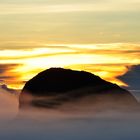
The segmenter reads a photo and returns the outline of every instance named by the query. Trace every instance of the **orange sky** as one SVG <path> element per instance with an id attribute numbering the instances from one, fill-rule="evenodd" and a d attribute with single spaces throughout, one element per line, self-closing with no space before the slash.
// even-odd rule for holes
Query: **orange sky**
<path id="1" fill-rule="evenodd" d="M 1 70 L 0 76 L 1 78 L 1 83 L 8 84 L 9 87 L 16 88 L 22 88 L 25 82 L 34 76 L 41 71 L 51 67 L 60 67 L 69 68 L 77 70 L 83 70 L 91 72 L 99 76 L 108 81 L 116 83 L 120 85 L 127 86 L 126 84 L 116 78 L 124 74 L 134 65 L 140 64 L 140 54 L 139 50 L 140 44 L 129 44 L 115 43 L 113 44 L 90 44 L 86 45 L 68 44 L 44 44 L 44 48 L 23 49 L 15 50 L 9 49 L 0 51 L 0 55 L 1 61 L 0 60 Z"/>
<path id="2" fill-rule="evenodd" d="M 85 70 L 96 74 L 107 80 L 114 82 L 120 85 L 128 86 L 117 78 L 117 77 L 126 73 L 131 67 L 131 66 L 140 64 L 140 21 L 139 14 L 140 16 L 140 0 L 85 0 L 43 0 L 0 0 L 0 84 L 4 83 L 13 88 L 22 88 L 25 82 L 41 71 L 51 67 L 59 67 L 70 68 L 78 70 Z"/>

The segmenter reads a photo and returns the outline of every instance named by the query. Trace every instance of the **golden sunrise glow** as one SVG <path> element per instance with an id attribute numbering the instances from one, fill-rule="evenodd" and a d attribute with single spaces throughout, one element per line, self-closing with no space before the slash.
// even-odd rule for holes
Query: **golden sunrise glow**
<path id="1" fill-rule="evenodd" d="M 139 64 L 140 62 L 139 53 L 138 48 L 139 50 L 139 44 L 102 44 L 86 45 L 78 45 L 72 44 L 74 45 L 67 44 L 69 45 L 59 44 L 51 44 L 47 46 L 45 43 L 46 48 L 41 48 L 22 50 L 1 50 L 0 52 L 1 62 L 0 60 L 1 65 L 6 65 L 4 71 L 2 74 L 3 78 L 4 77 L 2 82 L 6 83 L 9 87 L 21 89 L 24 85 L 24 83 L 33 77 L 38 73 L 48 68 L 53 67 L 61 67 L 73 69 L 78 70 L 83 70 L 88 71 L 96 75 L 97 75 L 106 80 L 120 85 L 123 86 L 128 86 L 127 84 L 119 80 L 117 77 L 125 74 L 129 69 L 132 65 Z M 132 46 L 132 48 L 129 47 Z M 128 50 L 127 48 L 128 45 Z"/>
<path id="2" fill-rule="evenodd" d="M 80 0 L 77 1 L 73 0 L 15 0 L 1 0 L 0 3 L 0 84 L 5 84 L 12 88 L 21 89 L 27 81 L 40 72 L 51 67 L 61 67 L 70 69 L 87 71 L 97 75 L 106 80 L 123 86 L 129 86 L 117 77 L 125 75 L 134 65 L 140 65 L 140 43 L 139 39 L 140 33 L 139 28 L 140 22 L 139 18 L 140 12 L 140 0 L 119 0 L 115 1 L 105 0 L 86 0 L 88 1 Z"/>

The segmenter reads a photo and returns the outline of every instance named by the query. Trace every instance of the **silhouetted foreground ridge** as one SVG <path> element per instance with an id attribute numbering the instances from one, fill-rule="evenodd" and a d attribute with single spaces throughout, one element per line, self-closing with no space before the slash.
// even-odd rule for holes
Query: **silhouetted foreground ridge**
<path id="1" fill-rule="evenodd" d="M 93 98 L 93 104 L 94 102 L 98 103 L 109 102 L 120 104 L 121 103 L 126 105 L 130 105 L 137 104 L 137 102 L 133 96 L 126 90 L 121 88 L 117 85 L 106 81 L 95 75 L 88 72 L 82 71 L 76 71 L 68 69 L 58 68 L 51 68 L 41 72 L 26 83 L 21 93 L 20 98 L 20 104 L 21 106 L 25 104 L 26 103 L 25 99 L 26 100 L 25 96 L 30 95 L 35 98 L 30 101 L 31 104 L 37 106 L 53 107 L 58 105 L 62 105 L 63 103 L 77 100 L 84 99 L 84 97 L 88 97 Z M 53 97 L 49 101 L 45 98 L 47 97 Z M 40 99 L 40 97 L 42 97 L 45 99 Z"/>

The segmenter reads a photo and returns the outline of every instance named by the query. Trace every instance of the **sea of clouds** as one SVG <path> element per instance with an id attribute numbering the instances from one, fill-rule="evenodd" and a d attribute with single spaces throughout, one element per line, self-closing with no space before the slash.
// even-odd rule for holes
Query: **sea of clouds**
<path id="1" fill-rule="evenodd" d="M 113 110 L 109 111 L 92 113 L 82 112 L 72 112 L 74 111 L 67 112 L 63 111 L 63 112 L 56 110 L 43 110 L 39 109 L 35 110 L 34 109 L 26 110 L 19 110 L 18 106 L 18 95 L 12 94 L 5 90 L 0 87 L 0 139 L 9 140 L 13 139 L 16 140 L 26 140 L 30 139 L 37 140 L 94 140 L 100 140 L 104 139 L 111 140 L 140 140 L 140 134 L 139 132 L 140 128 L 140 116 L 139 112 L 121 112 Z"/>

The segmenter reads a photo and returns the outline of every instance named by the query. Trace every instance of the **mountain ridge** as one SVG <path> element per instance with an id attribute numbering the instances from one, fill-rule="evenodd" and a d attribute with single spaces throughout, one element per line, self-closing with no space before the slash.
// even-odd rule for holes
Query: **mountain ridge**
<path id="1" fill-rule="evenodd" d="M 27 95 L 31 95 L 31 96 L 36 98 L 32 100 L 29 103 L 36 106 L 51 107 L 62 105 L 63 103 L 70 102 L 77 100 L 77 101 L 84 98 L 88 96 L 94 98 L 94 103 L 96 98 L 101 100 L 103 102 L 116 102 L 116 104 L 124 104 L 129 105 L 137 104 L 137 102 L 135 98 L 131 95 L 131 93 L 115 84 L 113 84 L 100 78 L 100 77 L 88 72 L 82 71 L 77 71 L 68 69 L 58 68 L 50 68 L 38 74 L 26 83 L 21 93 L 20 98 L 20 103 L 22 107 L 25 102 L 25 96 Z"/>

